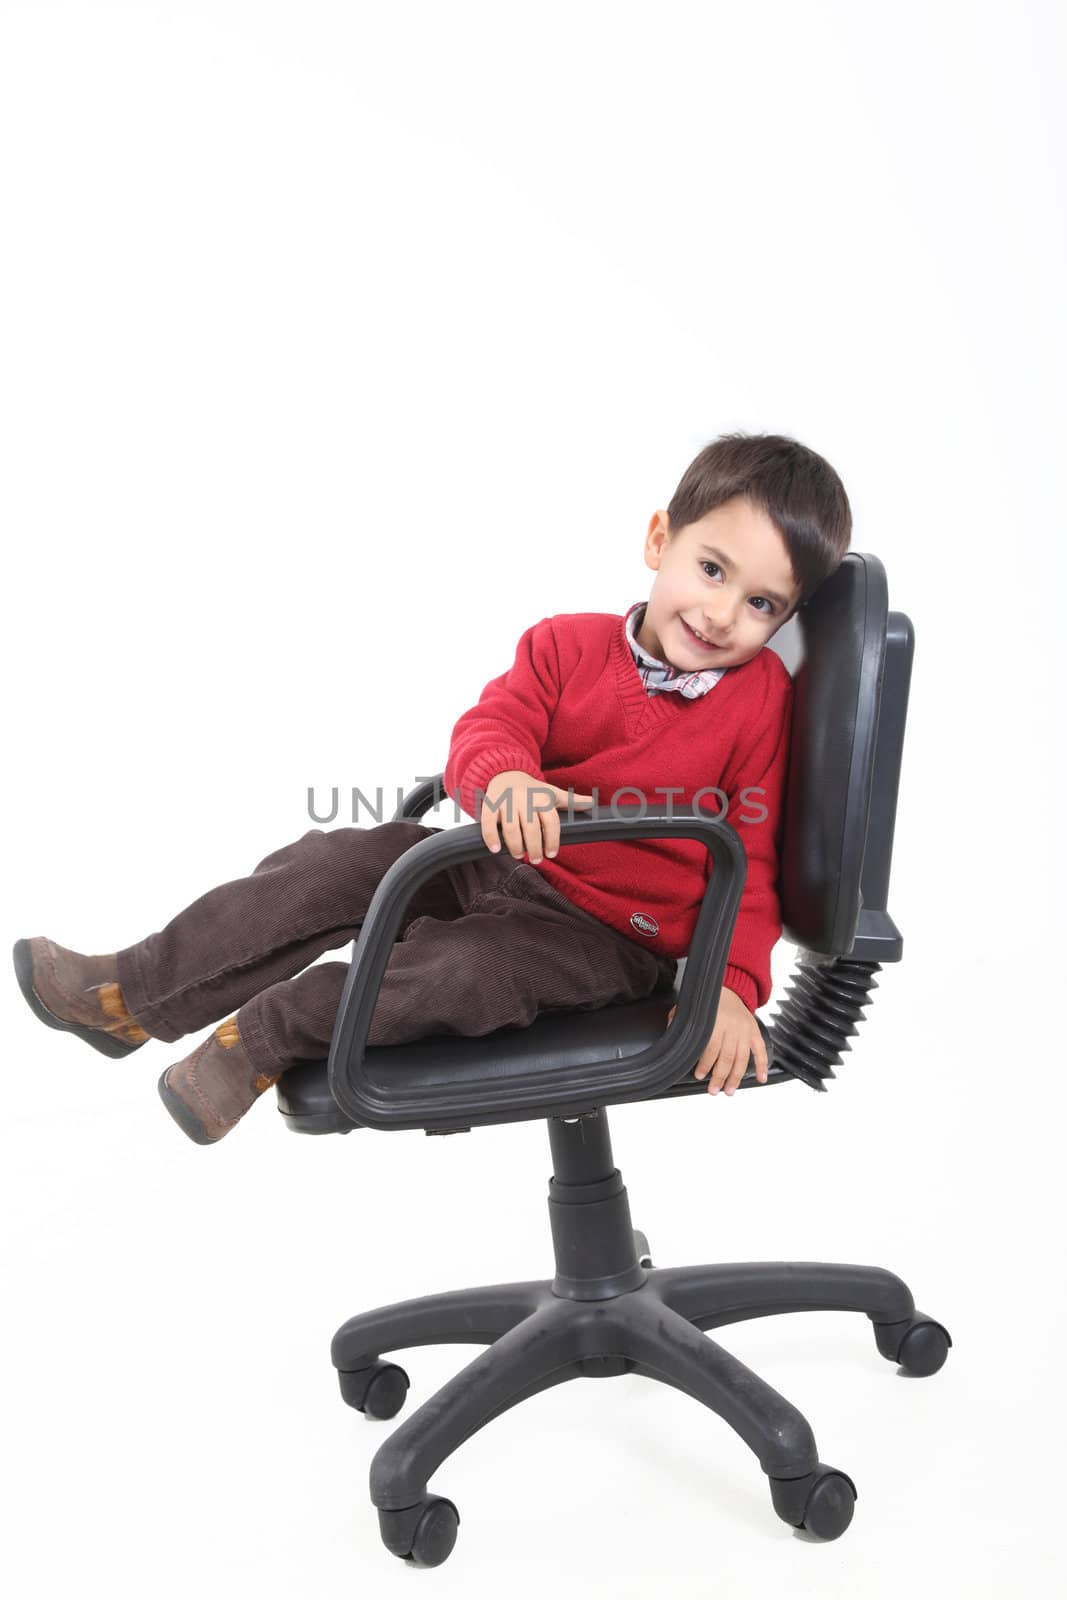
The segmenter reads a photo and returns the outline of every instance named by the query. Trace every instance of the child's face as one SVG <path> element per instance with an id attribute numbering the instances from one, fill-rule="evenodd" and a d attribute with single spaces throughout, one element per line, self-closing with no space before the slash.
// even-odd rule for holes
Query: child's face
<path id="1" fill-rule="evenodd" d="M 791 568 L 785 541 L 763 510 L 739 496 L 669 536 L 666 511 L 656 511 L 650 524 L 644 552 L 645 563 L 657 573 L 636 640 L 653 655 L 682 670 L 735 667 L 754 657 L 791 615 L 802 593 Z M 689 630 L 693 629 L 714 642 L 718 649 L 702 644 Z"/>

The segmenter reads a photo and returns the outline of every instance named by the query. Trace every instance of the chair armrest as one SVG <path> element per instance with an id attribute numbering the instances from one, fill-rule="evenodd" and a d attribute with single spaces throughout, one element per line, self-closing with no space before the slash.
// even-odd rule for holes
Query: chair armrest
<path id="1" fill-rule="evenodd" d="M 694 1067 L 711 1036 L 747 869 L 747 857 L 733 826 L 704 812 L 658 806 L 614 805 L 560 815 L 560 848 L 604 840 L 694 838 L 707 846 L 714 864 L 696 923 L 674 1019 L 652 1046 L 624 1060 L 612 1057 L 566 1070 L 531 1071 L 508 1080 L 452 1081 L 406 1093 L 391 1089 L 384 1094 L 363 1069 L 366 1043 L 381 983 L 407 903 L 417 888 L 444 868 L 478 856 L 488 849 L 477 823 L 442 831 L 409 847 L 383 874 L 368 906 L 342 993 L 328 1059 L 328 1087 L 341 1110 L 360 1124 L 383 1129 L 419 1128 L 437 1123 L 473 1125 L 486 1115 L 509 1110 L 518 1120 L 534 1111 L 543 1116 L 577 1116 L 605 1104 L 642 1100 L 669 1089 Z"/>

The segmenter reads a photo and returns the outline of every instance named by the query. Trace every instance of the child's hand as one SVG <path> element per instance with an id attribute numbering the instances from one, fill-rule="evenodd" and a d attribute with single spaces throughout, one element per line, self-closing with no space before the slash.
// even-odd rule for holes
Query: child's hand
<path id="1" fill-rule="evenodd" d="M 540 862 L 542 855 L 555 856 L 559 848 L 560 825 L 556 807 L 567 807 L 571 800 L 570 793 L 520 770 L 507 770 L 494 776 L 487 785 L 479 819 L 483 838 L 491 851 L 496 852 L 500 847 L 498 831 L 502 832 L 505 843 L 513 856 L 518 860 L 528 851 L 531 864 Z M 574 794 L 572 803 L 577 806 L 593 806 L 594 796 Z M 497 809 L 492 809 L 489 802 L 497 802 Z"/>
<path id="2" fill-rule="evenodd" d="M 764 1040 L 753 1014 L 734 991 L 723 986 L 713 1032 L 694 1071 L 694 1076 L 701 1080 L 711 1072 L 708 1093 L 715 1094 L 724 1086 L 728 1095 L 732 1095 L 747 1070 L 750 1052 L 755 1058 L 756 1080 L 761 1083 L 767 1083 L 768 1061 Z M 669 1027 L 677 1008 L 672 1006 L 668 1018 Z"/>

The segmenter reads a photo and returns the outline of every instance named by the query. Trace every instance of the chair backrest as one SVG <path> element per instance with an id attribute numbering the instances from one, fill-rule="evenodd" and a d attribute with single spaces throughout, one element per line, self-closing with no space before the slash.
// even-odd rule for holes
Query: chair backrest
<path id="1" fill-rule="evenodd" d="M 875 555 L 850 551 L 836 571 L 770 643 L 794 680 L 794 713 L 783 825 L 779 887 L 784 936 L 793 943 L 829 959 L 850 954 L 859 960 L 899 961 L 903 942 L 886 908 L 902 749 L 915 636 L 908 617 L 888 610 L 886 572 Z"/>

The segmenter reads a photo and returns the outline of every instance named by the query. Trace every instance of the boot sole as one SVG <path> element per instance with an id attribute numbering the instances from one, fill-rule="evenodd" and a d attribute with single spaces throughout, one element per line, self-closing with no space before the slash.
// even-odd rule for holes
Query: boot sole
<path id="1" fill-rule="evenodd" d="M 32 954 L 28 940 L 20 939 L 13 946 L 13 957 L 16 974 L 22 994 L 38 1020 L 55 1029 L 73 1033 L 103 1054 L 114 1059 L 123 1057 L 142 1047 L 143 1042 L 136 1044 L 119 1039 L 103 1031 L 85 1025 L 63 1020 L 47 1009 L 34 989 L 32 981 L 33 973 Z"/>
<path id="2" fill-rule="evenodd" d="M 168 1067 L 159 1078 L 157 1087 L 164 1105 L 171 1116 L 191 1140 L 202 1145 L 219 1142 L 217 1138 L 211 1137 L 182 1098 L 168 1085 L 167 1078 L 170 1068 Z"/>

